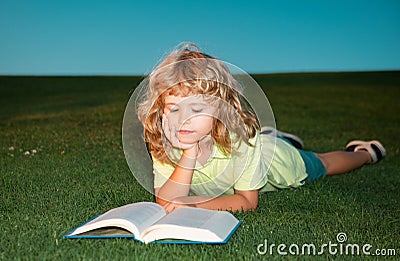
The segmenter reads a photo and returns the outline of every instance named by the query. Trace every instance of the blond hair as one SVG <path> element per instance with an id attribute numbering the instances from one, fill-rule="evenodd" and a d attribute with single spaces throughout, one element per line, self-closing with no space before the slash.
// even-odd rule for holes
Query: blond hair
<path id="1" fill-rule="evenodd" d="M 217 59 L 201 52 L 197 46 L 191 43 L 187 43 L 177 48 L 168 55 L 152 72 L 149 77 L 149 81 L 137 109 L 138 117 L 144 127 L 144 141 L 148 144 L 148 148 L 152 156 L 162 162 L 167 163 L 172 163 L 165 150 L 165 144 L 169 143 L 162 130 L 162 118 L 164 106 L 164 100 L 166 96 L 171 95 L 185 97 L 193 95 L 201 95 L 204 97 L 214 97 L 215 99 L 224 101 L 227 106 L 219 106 L 218 111 L 218 117 L 214 119 L 211 135 L 214 139 L 219 147 L 226 155 L 234 152 L 233 143 L 244 141 L 250 146 L 249 139 L 255 136 L 256 132 L 259 128 L 259 123 L 256 116 L 241 95 L 241 85 L 233 78 L 226 65 Z M 235 139 L 232 141 L 232 132 Z"/>

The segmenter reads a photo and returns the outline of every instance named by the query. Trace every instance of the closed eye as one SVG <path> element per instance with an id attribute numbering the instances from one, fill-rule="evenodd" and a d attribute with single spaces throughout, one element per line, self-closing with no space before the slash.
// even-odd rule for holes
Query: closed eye
<path id="1" fill-rule="evenodd" d="M 195 113 L 199 113 L 203 111 L 203 108 L 192 108 L 192 111 Z"/>

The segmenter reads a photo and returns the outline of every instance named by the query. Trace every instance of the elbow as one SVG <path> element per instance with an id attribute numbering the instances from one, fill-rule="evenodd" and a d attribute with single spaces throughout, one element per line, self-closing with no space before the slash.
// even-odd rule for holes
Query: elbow
<path id="1" fill-rule="evenodd" d="M 254 210 L 255 212 L 258 207 L 258 197 L 257 197 L 255 198 L 248 199 L 248 202 L 247 207 L 248 207 L 247 211 L 253 212 Z"/>
<path id="2" fill-rule="evenodd" d="M 227 209 L 227 210 L 232 211 L 237 211 L 248 212 L 252 212 L 256 210 L 258 205 L 256 204 L 257 205 L 251 204 L 242 204 L 240 207 Z"/>
<path id="3" fill-rule="evenodd" d="M 240 201 L 242 206 L 242 210 L 245 211 L 254 211 L 257 209 L 258 205 L 258 192 L 257 190 L 249 191 L 242 191 L 236 190 L 235 193 L 238 198 L 236 199 L 241 199 Z"/>
<path id="4" fill-rule="evenodd" d="M 258 205 L 258 194 L 256 197 L 246 198 L 247 200 L 247 211 L 255 211 L 257 209 Z"/>
<path id="5" fill-rule="evenodd" d="M 242 205 L 241 210 L 245 212 L 252 212 L 256 210 L 258 206 L 258 200 L 253 200 L 245 199 L 245 200 Z"/>
<path id="6" fill-rule="evenodd" d="M 258 202 L 256 203 L 250 203 L 249 207 L 248 207 L 247 211 L 251 211 L 252 212 L 256 210 L 258 206 Z"/>

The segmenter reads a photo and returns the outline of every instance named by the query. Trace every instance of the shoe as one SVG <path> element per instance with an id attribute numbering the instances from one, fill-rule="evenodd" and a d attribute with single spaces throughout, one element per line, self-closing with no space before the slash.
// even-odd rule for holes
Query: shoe
<path id="1" fill-rule="evenodd" d="M 276 129 L 272 127 L 266 126 L 265 126 L 261 128 L 261 130 L 260 134 L 269 135 L 270 135 L 283 138 L 289 141 L 292 145 L 298 149 L 302 149 L 304 148 L 304 144 L 302 140 L 298 137 L 292 134 L 283 132 Z"/>
<path id="2" fill-rule="evenodd" d="M 346 151 L 354 152 L 362 150 L 367 151 L 370 155 L 372 160 L 370 164 L 374 164 L 381 160 L 382 158 L 386 156 L 386 151 L 382 144 L 378 141 L 377 140 L 367 141 L 354 140 L 354 141 L 349 142 L 346 146 Z"/>

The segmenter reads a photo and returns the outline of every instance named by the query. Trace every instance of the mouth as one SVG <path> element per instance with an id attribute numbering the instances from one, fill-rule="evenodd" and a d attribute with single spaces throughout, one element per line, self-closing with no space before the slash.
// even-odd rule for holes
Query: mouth
<path id="1" fill-rule="evenodd" d="M 188 130 L 180 130 L 177 132 L 181 135 L 188 135 L 194 133 L 194 131 Z"/>

